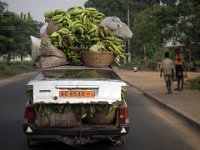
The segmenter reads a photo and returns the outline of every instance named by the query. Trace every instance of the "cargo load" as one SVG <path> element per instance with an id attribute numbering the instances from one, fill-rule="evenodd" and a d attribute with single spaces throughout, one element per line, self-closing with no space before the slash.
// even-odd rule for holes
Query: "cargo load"
<path id="1" fill-rule="evenodd" d="M 58 9 L 53 11 L 46 12 L 44 15 L 46 23 L 42 27 L 40 30 L 41 38 L 41 43 L 38 51 L 32 50 L 32 53 L 37 53 L 37 58 L 40 50 L 40 59 L 33 58 L 33 61 L 41 68 L 48 68 L 57 66 L 61 66 L 66 64 L 77 65 L 82 65 L 91 66 L 91 63 L 84 60 L 89 60 L 84 57 L 89 57 L 93 62 L 92 67 L 109 67 L 114 61 L 118 66 L 121 59 L 125 59 L 125 41 L 132 37 L 132 33 L 128 26 L 115 16 L 109 17 L 111 16 L 106 17 L 105 15 L 94 8 L 89 8 L 73 7 L 66 11 L 62 9 Z M 49 44 L 55 47 L 66 55 L 66 62 L 60 59 L 54 57 L 50 58 L 44 58 L 42 54 L 43 49 Z M 113 56 L 107 59 L 107 63 L 103 63 L 105 61 L 104 57 L 109 56 L 105 53 L 109 53 Z M 98 60 L 93 57 L 98 55 L 100 56 Z M 39 45 L 35 42 L 33 42 L 32 45 Z M 50 59 L 53 62 L 49 62 Z M 99 64 L 100 61 L 102 64 Z"/>

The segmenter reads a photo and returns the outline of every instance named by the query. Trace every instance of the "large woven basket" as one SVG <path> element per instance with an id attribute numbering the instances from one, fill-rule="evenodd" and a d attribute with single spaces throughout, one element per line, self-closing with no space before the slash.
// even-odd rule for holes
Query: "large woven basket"
<path id="1" fill-rule="evenodd" d="M 43 116 L 39 114 L 36 115 L 35 125 L 38 127 L 73 127 L 81 125 L 81 121 L 77 115 L 73 112 L 66 112 L 64 113 L 53 113 L 49 116 Z"/>
<path id="2" fill-rule="evenodd" d="M 110 124 L 114 122 L 116 117 L 115 118 L 116 114 L 116 109 L 114 109 L 114 110 L 110 112 L 104 111 L 100 112 L 96 112 L 92 118 L 90 118 L 87 120 L 85 121 L 91 124 L 101 125 L 106 124 Z"/>
<path id="3" fill-rule="evenodd" d="M 93 67 L 107 67 L 111 65 L 114 60 L 114 56 L 113 53 L 109 52 L 98 52 L 88 51 L 85 51 L 81 52 L 81 55 L 83 62 L 86 66 Z"/>

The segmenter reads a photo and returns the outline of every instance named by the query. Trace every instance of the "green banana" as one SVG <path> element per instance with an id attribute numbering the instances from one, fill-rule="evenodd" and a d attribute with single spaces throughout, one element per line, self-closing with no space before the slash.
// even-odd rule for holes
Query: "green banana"
<path id="1" fill-rule="evenodd" d="M 81 15 L 80 13 L 79 19 L 82 20 L 83 20 L 83 19 L 86 14 L 87 13 L 82 13 Z"/>
<path id="2" fill-rule="evenodd" d="M 95 37 L 90 40 L 92 41 L 96 41 L 96 42 L 101 40 L 99 37 Z"/>
<path id="3" fill-rule="evenodd" d="M 51 38 L 59 36 L 59 33 L 58 32 L 54 32 L 50 35 L 50 39 Z"/>
<path id="4" fill-rule="evenodd" d="M 54 11 L 54 15 L 61 14 L 65 14 L 65 10 L 61 9 L 57 9 Z"/>
<path id="5" fill-rule="evenodd" d="M 88 20 L 87 16 L 86 14 L 83 18 L 83 24 L 87 24 Z"/>
<path id="6" fill-rule="evenodd" d="M 85 34 L 84 33 L 84 29 L 80 27 L 77 28 L 81 35 Z"/>
<path id="7" fill-rule="evenodd" d="M 62 28 L 58 30 L 58 33 L 65 35 L 70 33 L 70 31 L 66 28 Z"/>
<path id="8" fill-rule="evenodd" d="M 110 36 L 111 34 L 110 30 L 106 27 L 104 27 L 103 30 L 105 36 Z"/>
<path id="9" fill-rule="evenodd" d="M 79 28 L 79 27 L 83 29 L 84 30 L 86 30 L 85 26 L 83 24 L 79 23 L 78 23 L 74 25 L 74 28 Z"/>
<path id="10" fill-rule="evenodd" d="M 96 8 L 92 8 L 88 7 L 89 8 L 85 8 L 85 10 L 92 11 L 97 11 L 97 9 Z"/>
<path id="11" fill-rule="evenodd" d="M 53 16 L 52 20 L 55 21 L 56 21 L 62 18 L 63 16 L 63 14 L 61 14 Z"/>
<path id="12" fill-rule="evenodd" d="M 71 11 L 68 13 L 72 16 L 75 16 L 82 13 L 84 11 L 81 9 L 75 9 Z"/>
<path id="13" fill-rule="evenodd" d="M 99 30 L 99 34 L 101 38 L 104 38 L 105 36 L 103 31 L 101 30 Z"/>
<path id="14" fill-rule="evenodd" d="M 98 26 L 93 26 L 95 27 L 91 27 L 93 28 L 89 30 L 88 33 L 89 34 L 93 33 L 94 32 L 98 29 Z"/>

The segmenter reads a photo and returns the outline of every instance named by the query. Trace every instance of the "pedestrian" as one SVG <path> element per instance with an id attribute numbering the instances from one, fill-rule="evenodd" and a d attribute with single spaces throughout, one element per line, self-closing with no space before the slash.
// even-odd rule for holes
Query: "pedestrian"
<path id="1" fill-rule="evenodd" d="M 174 68 L 173 62 L 172 59 L 169 58 L 169 52 L 165 52 L 165 53 L 164 57 L 166 57 L 162 60 L 160 68 L 160 76 L 161 78 L 163 73 L 165 84 L 166 82 L 167 92 L 169 94 L 173 93 L 172 92 L 172 71 Z"/>
<path id="2" fill-rule="evenodd" d="M 160 71 L 161 59 L 157 59 L 156 62 L 156 71 L 159 72 Z"/>
<path id="3" fill-rule="evenodd" d="M 176 53 L 175 64 L 176 75 L 177 81 L 177 88 L 175 90 L 181 91 L 183 90 L 184 80 L 184 64 L 183 53 L 182 49 L 176 49 Z"/>

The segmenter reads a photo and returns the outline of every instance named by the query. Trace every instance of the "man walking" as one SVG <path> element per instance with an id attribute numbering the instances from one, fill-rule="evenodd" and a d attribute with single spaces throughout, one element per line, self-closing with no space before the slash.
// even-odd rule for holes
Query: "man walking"
<path id="1" fill-rule="evenodd" d="M 184 79 L 183 75 L 184 69 L 184 62 L 182 49 L 178 50 L 180 49 L 176 49 L 176 53 L 175 66 L 176 72 L 177 84 L 177 88 L 174 90 L 182 91 L 183 89 Z"/>
<path id="2" fill-rule="evenodd" d="M 173 93 L 172 92 L 171 88 L 172 86 L 172 76 L 171 78 L 172 74 L 172 70 L 174 69 L 173 61 L 169 58 L 169 52 L 165 52 L 165 56 L 164 54 L 165 58 L 162 60 L 161 65 L 160 72 L 160 76 L 161 78 L 163 73 L 165 84 L 166 82 L 167 92 L 169 94 Z"/>

